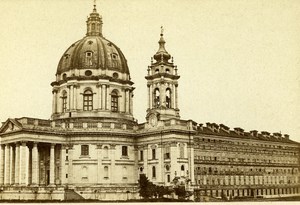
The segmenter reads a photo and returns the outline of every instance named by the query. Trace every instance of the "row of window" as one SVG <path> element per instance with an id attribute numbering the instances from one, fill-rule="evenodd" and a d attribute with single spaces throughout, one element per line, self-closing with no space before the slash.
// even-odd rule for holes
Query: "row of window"
<path id="1" fill-rule="evenodd" d="M 89 111 L 93 110 L 93 92 L 90 90 L 86 90 L 83 94 L 83 110 L 85 111 Z M 111 92 L 111 111 L 116 112 L 118 111 L 118 94 L 116 90 L 115 90 Z M 67 110 L 67 93 L 68 92 L 64 91 L 61 98 L 62 98 L 62 112 L 66 112 Z"/>
<path id="2" fill-rule="evenodd" d="M 282 177 L 276 176 L 268 176 L 262 177 L 264 176 L 227 176 L 220 178 L 213 176 L 215 177 L 208 177 L 204 176 L 197 179 L 199 184 L 208 185 L 253 185 L 274 184 L 289 184 L 298 183 L 298 181 L 297 177 L 292 178 L 288 178 L 285 176 L 280 176 Z"/>
<path id="3" fill-rule="evenodd" d="M 88 156 L 89 154 L 89 145 L 81 145 L 81 156 Z M 128 156 L 128 146 L 122 146 L 121 150 L 122 156 Z M 107 158 L 108 154 L 108 148 L 106 145 L 104 148 L 104 156 L 106 156 Z M 66 150 L 66 153 L 68 153 L 68 150 Z"/>
<path id="4" fill-rule="evenodd" d="M 89 145 L 81 145 L 81 156 L 88 156 L 89 154 Z M 170 147 L 166 147 L 164 151 L 165 151 L 164 155 L 164 159 L 170 159 Z M 121 149 L 122 156 L 128 156 L 128 146 L 122 146 Z M 152 148 L 154 149 L 151 149 L 152 159 L 157 159 L 156 152 L 157 152 L 156 148 Z M 180 158 L 184 158 L 184 147 L 182 146 L 180 146 Z M 144 159 L 144 151 L 142 150 L 140 150 L 139 159 L 141 161 L 145 160 Z M 104 153 L 108 152 L 108 147 L 106 146 L 102 149 L 104 149 Z M 66 151 L 68 151 L 67 149 Z"/>
<path id="5" fill-rule="evenodd" d="M 282 150 L 283 149 L 294 149 L 296 150 L 297 148 L 290 147 L 286 147 L 279 145 L 262 144 L 256 143 L 257 144 L 252 143 L 242 142 L 237 141 L 237 142 L 225 140 L 220 140 L 205 138 L 195 138 L 195 141 L 198 142 L 200 141 L 205 142 L 221 144 L 229 144 L 242 145 L 248 148 L 251 147 L 257 147 L 274 148 L 278 148 Z M 290 154 L 297 154 L 297 152 L 286 152 L 278 150 L 274 150 L 274 151 L 279 152 L 283 154 L 285 153 Z"/>
<path id="6" fill-rule="evenodd" d="M 282 157 L 275 159 L 273 157 L 269 159 L 261 159 L 253 158 L 255 159 L 247 158 L 242 158 L 228 157 L 224 157 L 206 156 L 201 156 L 197 155 L 199 156 L 195 156 L 195 160 L 196 159 L 204 161 L 211 161 L 228 162 L 247 163 L 277 163 L 288 164 L 292 164 L 292 163 L 296 164 L 298 163 L 298 159 L 296 158 L 294 159 Z"/>
<path id="7" fill-rule="evenodd" d="M 171 157 L 170 151 L 170 147 L 165 147 L 164 150 L 164 159 L 170 159 Z M 184 158 L 184 146 L 181 146 L 179 147 L 180 151 L 179 149 L 180 156 L 178 157 L 183 158 Z M 154 149 L 151 149 L 151 153 L 153 161 L 155 158 L 156 160 L 156 148 L 152 148 Z M 139 160 L 142 161 L 144 161 L 144 154 L 143 150 L 140 150 Z"/>

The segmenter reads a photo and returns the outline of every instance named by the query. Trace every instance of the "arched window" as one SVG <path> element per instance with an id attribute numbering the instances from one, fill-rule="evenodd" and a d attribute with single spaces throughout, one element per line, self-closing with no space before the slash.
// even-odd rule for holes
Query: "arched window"
<path id="1" fill-rule="evenodd" d="M 88 111 L 93 110 L 93 94 L 91 90 L 86 90 L 83 95 L 83 109 L 84 111 Z"/>
<path id="2" fill-rule="evenodd" d="M 165 99 L 166 103 L 166 107 L 168 108 L 171 108 L 171 90 L 172 89 L 168 88 L 166 90 L 166 101 Z"/>
<path id="3" fill-rule="evenodd" d="M 159 107 L 160 103 L 160 93 L 158 88 L 157 87 L 154 91 L 154 99 L 153 97 L 154 101 L 154 107 Z"/>
<path id="4" fill-rule="evenodd" d="M 65 91 L 63 91 L 62 96 L 62 112 L 66 112 L 67 108 L 67 92 Z"/>
<path id="5" fill-rule="evenodd" d="M 181 171 L 184 171 L 185 169 L 184 165 L 181 166 Z"/>
<path id="6" fill-rule="evenodd" d="M 152 177 L 155 178 L 156 178 L 156 167 L 154 165 L 152 168 Z"/>
<path id="7" fill-rule="evenodd" d="M 111 94 L 111 111 L 113 112 L 117 112 L 118 110 L 118 95 L 117 91 L 114 90 Z"/>

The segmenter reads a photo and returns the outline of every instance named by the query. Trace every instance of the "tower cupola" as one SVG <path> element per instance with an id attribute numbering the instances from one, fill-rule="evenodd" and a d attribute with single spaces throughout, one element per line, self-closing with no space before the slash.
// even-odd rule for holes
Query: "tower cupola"
<path id="1" fill-rule="evenodd" d="M 173 57 L 166 51 L 165 46 L 165 42 L 163 34 L 163 29 L 161 26 L 161 31 L 158 50 L 151 59 L 151 64 L 148 68 L 148 74 L 145 78 L 147 79 L 148 93 L 148 106 L 146 119 L 153 118 L 154 114 L 158 120 L 164 120 L 174 118 L 180 118 L 179 114 L 178 103 L 178 94 L 177 89 L 178 85 L 178 81 L 177 81 L 180 77 L 177 72 L 177 66 L 174 65 L 173 61 Z"/>
<path id="2" fill-rule="evenodd" d="M 171 57 L 171 55 L 166 51 L 165 47 L 165 43 L 166 43 L 163 37 L 163 28 L 161 28 L 161 32 L 160 37 L 161 35 L 159 42 L 158 41 L 159 45 L 159 49 L 154 56 L 154 59 L 157 61 L 161 61 L 168 62 L 168 61 Z"/>

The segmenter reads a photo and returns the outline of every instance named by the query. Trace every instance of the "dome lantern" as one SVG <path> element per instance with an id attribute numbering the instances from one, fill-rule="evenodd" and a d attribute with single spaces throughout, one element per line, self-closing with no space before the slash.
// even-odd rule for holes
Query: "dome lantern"
<path id="1" fill-rule="evenodd" d="M 103 24 L 102 20 L 102 16 L 97 12 L 96 5 L 96 1 L 94 1 L 94 6 L 93 11 L 88 18 L 86 22 L 87 24 L 87 36 L 102 36 L 102 24 Z"/>

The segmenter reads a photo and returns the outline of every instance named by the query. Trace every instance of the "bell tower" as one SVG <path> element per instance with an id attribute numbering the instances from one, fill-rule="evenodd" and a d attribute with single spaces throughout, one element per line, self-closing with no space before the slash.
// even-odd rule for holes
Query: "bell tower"
<path id="1" fill-rule="evenodd" d="M 180 77 L 177 73 L 177 66 L 174 65 L 173 61 L 173 57 L 166 51 L 165 46 L 165 42 L 163 34 L 163 27 L 161 27 L 161 31 L 158 50 L 151 59 L 151 65 L 147 68 L 148 73 L 146 77 L 148 90 L 148 106 L 146 119 L 149 120 L 149 116 L 151 119 L 155 116 L 159 120 L 165 120 L 175 118 L 179 119 L 178 98 L 178 94 L 177 90 L 178 84 L 178 80 Z"/>

